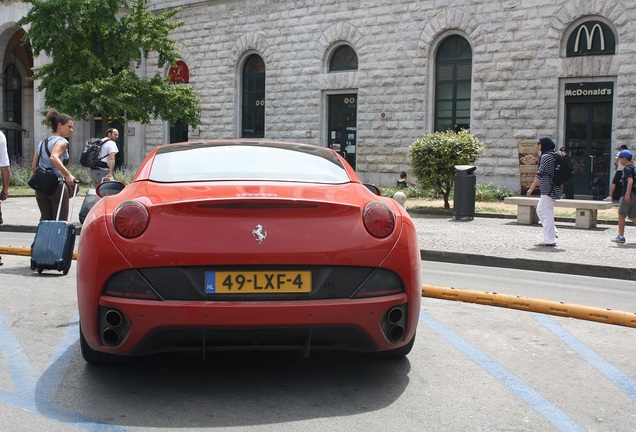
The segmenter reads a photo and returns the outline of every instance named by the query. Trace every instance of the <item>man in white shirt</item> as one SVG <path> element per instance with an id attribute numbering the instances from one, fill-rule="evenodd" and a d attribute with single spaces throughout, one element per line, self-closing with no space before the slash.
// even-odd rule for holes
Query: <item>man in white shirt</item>
<path id="1" fill-rule="evenodd" d="M 118 152 L 118 148 L 116 142 L 119 136 L 119 131 L 115 128 L 108 128 L 105 140 L 101 147 L 99 155 L 100 164 L 103 167 L 97 168 L 90 168 L 90 175 L 93 181 L 94 186 L 96 186 L 103 181 L 110 181 L 114 180 L 115 157 Z"/>
<path id="2" fill-rule="evenodd" d="M 2 182 L 2 188 L 0 192 L 0 202 L 6 200 L 9 195 L 10 165 L 7 148 L 7 143 L 5 135 L 0 131 L 0 175 Z M 3 222 L 1 208 L 0 206 L 0 224 L 4 223 Z M 3 264 L 1 256 L 0 258 L 0 265 Z"/>

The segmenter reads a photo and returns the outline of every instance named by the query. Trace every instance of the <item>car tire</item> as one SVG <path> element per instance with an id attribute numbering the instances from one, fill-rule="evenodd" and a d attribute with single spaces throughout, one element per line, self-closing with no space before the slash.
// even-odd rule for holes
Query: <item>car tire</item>
<path id="1" fill-rule="evenodd" d="M 409 354 L 413 347 L 415 342 L 416 336 L 414 335 L 412 339 L 405 345 L 401 347 L 394 349 L 375 353 L 377 357 L 390 359 L 391 358 L 400 358 L 404 357 Z"/>
<path id="2" fill-rule="evenodd" d="M 80 327 L 80 347 L 82 356 L 87 363 L 94 365 L 104 365 L 119 364 L 127 362 L 128 358 L 123 356 L 119 356 L 94 350 L 89 346 L 84 337 Z"/>

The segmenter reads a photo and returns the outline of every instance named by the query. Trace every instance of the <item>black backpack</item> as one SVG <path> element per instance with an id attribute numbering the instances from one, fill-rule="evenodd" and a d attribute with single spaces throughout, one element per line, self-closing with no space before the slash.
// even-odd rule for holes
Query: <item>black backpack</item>
<path id="1" fill-rule="evenodd" d="M 555 168 L 553 182 L 555 186 L 560 186 L 568 182 L 572 179 L 574 173 L 574 169 L 573 164 L 569 156 L 554 151 L 553 155 L 555 164 Z"/>
<path id="2" fill-rule="evenodd" d="M 592 198 L 595 200 L 601 200 L 605 198 L 606 196 L 605 188 L 605 184 L 602 179 L 597 177 L 592 180 L 591 185 L 591 190 Z"/>
<path id="3" fill-rule="evenodd" d="M 91 138 L 86 141 L 84 148 L 80 157 L 80 165 L 85 167 L 92 168 L 105 168 L 109 166 L 103 161 L 99 159 L 99 154 L 102 146 L 107 140 L 107 138 Z"/>

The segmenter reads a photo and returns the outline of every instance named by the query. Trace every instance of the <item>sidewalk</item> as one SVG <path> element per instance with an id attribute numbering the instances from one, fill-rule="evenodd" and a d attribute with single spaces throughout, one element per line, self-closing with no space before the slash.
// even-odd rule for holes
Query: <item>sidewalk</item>
<path id="1" fill-rule="evenodd" d="M 554 248 L 535 246 L 543 240 L 540 225 L 518 225 L 515 218 L 489 217 L 477 217 L 471 221 L 455 220 L 452 215 L 426 214 L 411 213 L 419 235 L 422 259 L 426 260 L 563 273 L 632 280 L 636 280 L 636 227 L 630 224 L 626 228 L 627 244 L 617 245 L 609 240 L 617 235 L 616 225 L 599 224 L 597 228 L 589 230 L 574 228 L 574 221 L 557 222 L 558 246 Z M 2 240 L 2 231 L 35 232 L 39 219 L 39 211 L 33 197 L 12 197 L 2 203 L 4 224 L 0 226 L 0 245 L 8 246 Z M 79 212 L 84 196 L 78 196 L 72 220 L 79 224 Z"/>
<path id="2" fill-rule="evenodd" d="M 10 197 L 1 203 L 1 209 L 4 223 L 0 226 L 0 234 L 2 231 L 23 232 L 30 232 L 35 233 L 39 222 L 40 214 L 35 197 Z M 79 213 L 85 196 L 83 191 L 76 199 L 71 220 L 79 227 Z M 4 245 L 1 233 L 0 235 L 0 244 Z"/>
<path id="3" fill-rule="evenodd" d="M 574 227 L 574 221 L 556 223 L 558 232 L 557 247 L 536 246 L 543 241 L 541 225 L 518 225 L 515 218 L 476 217 L 473 221 L 455 220 L 450 216 L 412 214 L 418 232 L 423 259 L 427 260 L 541 271 L 620 279 L 636 280 L 636 227 L 628 223 L 626 229 L 626 236 L 628 243 L 621 245 L 609 241 L 618 234 L 616 225 L 600 224 L 594 229 L 587 230 Z"/>

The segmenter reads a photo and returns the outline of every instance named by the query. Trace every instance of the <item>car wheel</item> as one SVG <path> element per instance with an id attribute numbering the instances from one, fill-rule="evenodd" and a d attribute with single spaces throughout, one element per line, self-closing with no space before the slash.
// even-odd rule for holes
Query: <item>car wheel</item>
<path id="1" fill-rule="evenodd" d="M 94 350 L 89 346 L 84 337 L 80 327 L 80 344 L 81 352 L 82 356 L 87 363 L 95 365 L 101 365 L 118 364 L 125 363 L 128 359 L 127 357 L 115 355 Z"/>
<path id="2" fill-rule="evenodd" d="M 414 335 L 412 339 L 405 345 L 401 347 L 391 350 L 383 351 L 375 353 L 376 356 L 382 358 L 400 358 L 404 357 L 409 354 L 413 347 L 415 342 L 416 336 Z"/>

